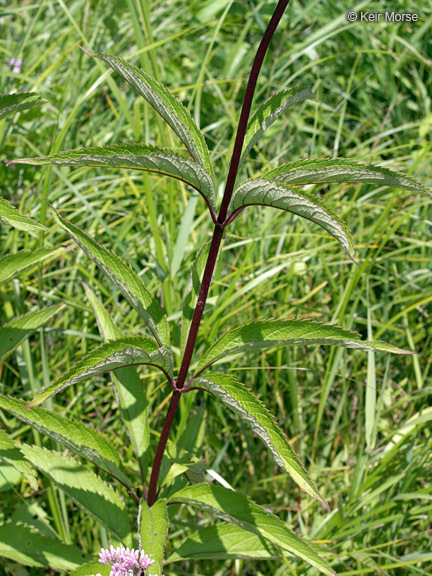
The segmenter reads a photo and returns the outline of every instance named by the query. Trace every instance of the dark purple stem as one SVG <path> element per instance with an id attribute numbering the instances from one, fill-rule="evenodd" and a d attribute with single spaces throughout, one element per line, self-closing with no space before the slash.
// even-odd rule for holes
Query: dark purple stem
<path id="1" fill-rule="evenodd" d="M 259 73 L 268 47 L 283 14 L 290 0 L 279 0 L 276 9 L 264 34 L 256 54 L 247 85 L 241 112 L 226 185 L 217 223 L 216 223 L 196 306 L 192 320 L 176 385 L 176 389 L 172 396 L 155 455 L 148 492 L 148 503 L 150 507 L 156 500 L 158 479 L 163 456 L 168 438 L 186 379 L 192 357 L 200 324 L 210 286 L 217 261 L 218 254 L 223 236 L 228 207 L 232 196 L 238 171 L 241 154 L 254 93 Z"/>

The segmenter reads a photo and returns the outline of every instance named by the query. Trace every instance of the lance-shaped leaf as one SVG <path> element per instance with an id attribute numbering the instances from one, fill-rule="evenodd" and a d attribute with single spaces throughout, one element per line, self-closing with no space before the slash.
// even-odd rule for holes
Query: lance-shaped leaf
<path id="1" fill-rule="evenodd" d="M 274 515 L 268 512 L 245 496 L 223 487 L 203 483 L 184 488 L 170 496 L 170 502 L 181 502 L 197 506 L 201 509 L 205 509 L 265 539 L 296 556 L 302 559 L 328 576 L 333 576 L 334 572 L 325 560 L 320 557 L 306 542 L 291 532 L 281 520 Z"/>
<path id="2" fill-rule="evenodd" d="M 397 354 L 412 354 L 412 352 L 404 350 L 390 344 L 379 341 L 363 341 L 360 334 L 337 326 L 322 324 L 307 320 L 268 320 L 256 322 L 237 328 L 228 331 L 211 346 L 201 359 L 196 369 L 196 373 L 200 373 L 207 367 L 224 357 L 249 351 L 255 351 L 284 346 L 317 344 L 322 345 L 333 345 L 369 351 L 382 351 Z"/>
<path id="3" fill-rule="evenodd" d="M 234 524 L 220 524 L 216 526 L 206 527 L 195 532 L 179 545 L 166 561 L 166 564 L 189 559 L 194 560 L 202 559 L 219 560 L 242 558 L 264 559 L 279 557 L 280 553 L 274 546 L 263 538 Z"/>
<path id="4" fill-rule="evenodd" d="M 115 388 L 122 416 L 135 454 L 140 466 L 142 481 L 146 477 L 147 469 L 147 453 L 150 443 L 150 435 L 148 413 L 148 404 L 145 392 L 136 368 L 132 366 L 128 366 L 110 374 Z M 105 341 L 120 338 L 122 334 L 112 319 L 90 288 L 84 285 L 87 296 L 95 314 L 100 333 Z"/>
<path id="5" fill-rule="evenodd" d="M 230 203 L 229 210 L 231 216 L 246 206 L 257 205 L 269 206 L 290 212 L 318 224 L 338 241 L 351 259 L 354 260 L 354 246 L 349 228 L 333 211 L 320 200 L 299 188 L 286 185 L 273 180 L 259 178 L 246 181 L 237 188 Z"/>
<path id="6" fill-rule="evenodd" d="M 78 149 L 61 152 L 44 157 L 14 159 L 9 164 L 15 163 L 36 165 L 40 166 L 47 165 L 62 165 L 105 166 L 119 168 L 127 168 L 166 175 L 182 181 L 197 190 L 204 198 L 212 210 L 216 210 L 214 186 L 211 176 L 200 163 L 189 158 L 166 149 L 137 143 L 130 143 Z"/>
<path id="7" fill-rule="evenodd" d="M 365 165 L 349 159 L 337 159 L 326 158 L 322 159 L 307 159 L 290 162 L 264 174 L 263 178 L 289 184 L 307 184 L 337 182 L 366 183 L 405 189 L 431 196 L 431 192 L 415 179 L 384 168 L 371 165 Z"/>
<path id="8" fill-rule="evenodd" d="M 91 377 L 115 370 L 126 366 L 146 364 L 159 368 L 169 379 L 172 375 L 173 367 L 172 354 L 168 348 L 164 347 L 159 348 L 152 339 L 142 336 L 132 336 L 109 341 L 96 348 L 78 362 L 60 378 L 42 390 L 27 406 L 28 408 L 37 406 L 48 398 L 60 392 L 71 385 L 81 382 Z"/>
<path id="9" fill-rule="evenodd" d="M 20 445 L 11 438 L 9 437 L 7 433 L 0 429 L 0 460 L 2 460 L 6 463 L 12 466 L 21 474 L 26 478 L 32 488 L 36 490 L 38 486 L 37 477 L 33 469 L 25 459 L 20 450 Z"/>
<path id="10" fill-rule="evenodd" d="M 264 132 L 288 109 L 302 102 L 307 99 L 315 99 L 314 95 L 310 90 L 299 87 L 284 90 L 272 96 L 261 105 L 255 112 L 248 123 L 243 148 L 243 152 L 240 161 L 240 166 L 244 163 L 250 151 L 255 145 L 261 137 Z"/>
<path id="11" fill-rule="evenodd" d="M 197 378 L 193 384 L 208 391 L 214 395 L 236 413 L 246 422 L 269 449 L 276 463 L 291 476 L 300 488 L 319 501 L 329 510 L 329 506 L 318 490 L 315 484 L 312 480 L 271 413 L 266 408 L 259 399 L 254 396 L 244 385 L 228 374 L 212 374 L 206 378 Z"/>
<path id="12" fill-rule="evenodd" d="M 141 503 L 141 511 L 140 524 L 139 528 L 142 548 L 151 558 L 154 562 L 150 569 L 152 574 L 162 575 L 163 561 L 165 542 L 167 537 L 169 525 L 166 499 L 159 499 L 150 508 L 144 499 Z"/>
<path id="13" fill-rule="evenodd" d="M 25 423 L 31 426 L 43 434 L 48 436 L 67 448 L 75 452 L 110 474 L 128 487 L 132 487 L 132 483 L 125 472 L 117 452 L 110 442 L 108 442 L 102 434 L 78 421 L 66 418 L 62 415 L 44 409 L 40 407 L 26 409 L 24 401 L 0 395 L 0 408 L 8 412 Z"/>
<path id="14" fill-rule="evenodd" d="M 26 337 L 30 335 L 36 330 L 42 327 L 65 306 L 61 304 L 56 305 L 40 310 L 34 311 L 19 317 L 15 318 L 0 328 L 0 361 L 7 357 Z"/>
<path id="15" fill-rule="evenodd" d="M 138 275 L 121 258 L 111 251 L 103 247 L 81 229 L 65 219 L 58 212 L 53 211 L 55 219 L 59 224 L 81 248 L 91 260 L 93 260 L 120 291 L 140 315 L 159 344 L 169 346 L 169 326 L 164 312 L 155 296 L 149 292 Z"/>
<path id="16" fill-rule="evenodd" d="M 85 558 L 81 550 L 76 547 L 66 544 L 55 538 L 50 538 L 42 534 L 32 527 L 21 524 L 14 524 L 8 523 L 0 526 L 0 556 L 14 561 L 21 565 L 39 568 L 49 568 L 52 570 L 67 571 L 75 569 L 82 563 Z M 25 570 L 24 574 L 29 573 Z"/>
<path id="17" fill-rule="evenodd" d="M 121 75 L 136 91 L 140 93 L 174 131 L 186 147 L 193 158 L 201 163 L 214 180 L 213 170 L 208 149 L 203 135 L 193 120 L 189 112 L 181 102 L 161 83 L 154 79 L 141 69 L 129 63 L 121 58 L 101 53 L 94 53 L 85 51 L 88 55 L 100 58 Z"/>
<path id="18" fill-rule="evenodd" d="M 36 265 L 48 260 L 56 257 L 63 253 L 63 248 L 42 248 L 33 251 L 31 250 L 22 250 L 14 254 L 9 254 L 0 258 L 0 283 L 6 281 Z"/>
<path id="19" fill-rule="evenodd" d="M 59 453 L 35 446 L 22 445 L 21 450 L 27 459 L 79 505 L 115 534 L 128 546 L 131 542 L 131 535 L 129 521 L 125 503 L 117 492 L 94 473 L 70 457 Z"/>
<path id="20" fill-rule="evenodd" d="M 17 93 L 13 94 L 0 96 L 0 120 L 16 113 L 22 111 L 41 105 L 47 101 L 43 99 L 37 94 L 35 93 Z"/>
<path id="21" fill-rule="evenodd" d="M 4 199 L 0 197 L 0 221 L 4 222 L 17 229 L 32 233 L 39 232 L 42 230 L 46 230 L 47 228 L 28 217 L 23 214 Z"/>

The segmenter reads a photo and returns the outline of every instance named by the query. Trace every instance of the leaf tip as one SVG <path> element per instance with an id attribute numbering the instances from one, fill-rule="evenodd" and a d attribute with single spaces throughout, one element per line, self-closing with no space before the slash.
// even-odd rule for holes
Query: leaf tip
<path id="1" fill-rule="evenodd" d="M 81 46 L 78 47 L 88 56 L 91 56 L 92 55 L 91 52 L 90 52 L 83 47 Z"/>

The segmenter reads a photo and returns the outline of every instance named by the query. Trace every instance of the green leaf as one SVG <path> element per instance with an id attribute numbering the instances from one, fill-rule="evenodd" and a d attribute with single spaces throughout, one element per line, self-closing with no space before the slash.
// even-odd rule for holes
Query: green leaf
<path id="1" fill-rule="evenodd" d="M 43 326 L 64 307 L 64 304 L 56 305 L 40 310 L 34 311 L 19 317 L 15 318 L 0 328 L 0 361 L 2 361 L 27 337 L 35 331 Z"/>
<path id="2" fill-rule="evenodd" d="M 193 505 L 216 514 L 229 521 L 263 538 L 302 559 L 328 576 L 333 576 L 334 574 L 329 565 L 308 544 L 292 533 L 280 519 L 268 512 L 245 496 L 223 487 L 203 483 L 184 488 L 170 496 L 170 502 L 180 502 Z"/>
<path id="3" fill-rule="evenodd" d="M 29 403 L 27 407 L 34 407 L 41 403 L 48 398 L 60 392 L 66 388 L 94 376 L 102 374 L 130 365 L 138 365 L 145 364 L 152 365 L 161 369 L 167 377 L 172 376 L 173 368 L 173 359 L 170 350 L 165 347 L 158 348 L 156 344 L 152 339 L 142 336 L 132 336 L 106 342 L 92 351 L 77 363 L 60 378 L 45 388 Z"/>
<path id="4" fill-rule="evenodd" d="M 28 164 L 41 166 L 46 165 L 68 165 L 105 166 L 121 168 L 129 168 L 137 170 L 151 172 L 169 176 L 182 181 L 198 191 L 208 203 L 213 212 L 216 208 L 214 185 L 212 178 L 200 163 L 182 155 L 175 153 L 168 149 L 136 143 L 130 143 L 69 150 L 44 157 L 30 158 L 24 158 L 8 162 L 13 163 Z"/>
<path id="5" fill-rule="evenodd" d="M 405 189 L 432 196 L 431 192 L 416 180 L 388 169 L 371 165 L 365 165 L 349 159 L 335 159 L 325 158 L 323 159 L 308 159 L 290 162 L 264 174 L 262 178 L 273 180 L 287 184 L 308 184 L 334 182 L 366 183 Z"/>
<path id="6" fill-rule="evenodd" d="M 166 564 L 189 559 L 194 560 L 202 559 L 217 560 L 244 558 L 263 559 L 279 557 L 280 553 L 267 541 L 261 537 L 234 524 L 220 524 L 220 525 L 208 527 L 198 530 L 186 539 L 170 556 L 166 561 Z"/>
<path id="7" fill-rule="evenodd" d="M 6 463 L 14 467 L 20 474 L 26 478 L 32 488 L 36 490 L 38 487 L 37 477 L 33 469 L 25 459 L 20 450 L 20 445 L 11 438 L 9 437 L 7 433 L 0 429 L 0 459 Z"/>
<path id="8" fill-rule="evenodd" d="M 158 499 L 151 508 L 143 499 L 141 505 L 141 513 L 139 530 L 141 539 L 141 546 L 145 553 L 149 555 L 154 562 L 150 569 L 152 574 L 162 575 L 163 569 L 163 559 L 166 539 L 168 532 L 169 524 L 167 506 L 165 499 Z"/>
<path id="9" fill-rule="evenodd" d="M 19 211 L 4 199 L 0 197 L 0 221 L 4 222 L 17 229 L 32 233 L 39 232 L 42 230 L 47 230 L 47 228 L 26 216 Z"/>
<path id="10" fill-rule="evenodd" d="M 333 345 L 369 351 L 378 350 L 398 354 L 412 354 L 412 352 L 400 349 L 393 345 L 378 341 L 363 341 L 359 333 L 354 332 L 335 326 L 323 324 L 307 320 L 269 320 L 265 321 L 255 322 L 228 331 L 211 346 L 201 359 L 196 369 L 197 374 L 218 360 L 231 355 L 284 346 L 317 344 L 322 345 Z"/>
<path id="11" fill-rule="evenodd" d="M 131 542 L 131 535 L 128 517 L 124 501 L 114 489 L 103 481 L 95 474 L 73 459 L 57 452 L 47 450 L 36 446 L 22 445 L 21 450 L 27 459 L 79 505 L 91 514 L 99 522 L 114 533 L 127 545 Z"/>
<path id="12" fill-rule="evenodd" d="M 26 409 L 24 401 L 0 395 L 0 408 L 8 412 L 17 418 L 44 434 L 103 469 L 127 486 L 132 487 L 132 483 L 126 475 L 116 449 L 99 432 L 79 422 L 39 407 Z"/>
<path id="13" fill-rule="evenodd" d="M 27 497 L 14 511 L 8 520 L 9 520 L 14 524 L 26 524 L 38 530 L 41 534 L 50 538 L 60 539 L 59 535 L 51 525 L 49 520 L 49 516 L 46 510 L 41 505 L 34 501 L 32 503 Z"/>
<path id="14" fill-rule="evenodd" d="M 244 385 L 228 374 L 212 374 L 205 378 L 199 378 L 195 380 L 193 386 L 197 386 L 213 394 L 245 421 L 269 449 L 275 462 L 292 477 L 301 489 L 319 501 L 329 510 L 329 506 L 322 496 L 277 423 L 275 419 L 258 398 L 253 395 Z"/>
<path id="15" fill-rule="evenodd" d="M 315 99 L 314 95 L 310 90 L 299 87 L 286 89 L 272 96 L 257 109 L 249 121 L 247 127 L 243 148 L 243 152 L 240 161 L 240 166 L 242 166 L 251 150 L 259 140 L 264 132 L 268 128 L 288 109 L 302 102 L 307 99 Z"/>
<path id="16" fill-rule="evenodd" d="M 23 250 L 13 254 L 9 254 L 0 258 L 0 283 L 8 280 L 34 266 L 49 259 L 56 257 L 63 253 L 63 248 L 43 248 L 36 250 Z"/>
<path id="17" fill-rule="evenodd" d="M 290 212 L 318 224 L 339 242 L 350 258 L 354 261 L 354 246 L 350 231 L 346 224 L 328 207 L 320 200 L 297 187 L 292 187 L 273 180 L 267 180 L 263 178 L 259 178 L 246 181 L 237 188 L 230 202 L 228 219 L 246 206 L 257 205 L 269 206 Z"/>
<path id="18" fill-rule="evenodd" d="M 8 558 L 20 564 L 28 566 L 42 568 L 47 567 L 56 570 L 73 570 L 83 562 L 84 556 L 81 551 L 73 546 L 67 545 L 56 539 L 47 537 L 41 534 L 34 528 L 20 524 L 19 525 L 8 523 L 0 526 L 0 556 Z"/>
<path id="19" fill-rule="evenodd" d="M 95 262 L 120 291 L 140 315 L 159 344 L 169 346 L 169 326 L 164 312 L 156 298 L 147 290 L 139 276 L 119 257 L 111 251 L 103 247 L 79 228 L 65 219 L 58 213 L 54 211 L 54 217 L 59 224 L 81 248 L 91 260 Z"/>
<path id="20" fill-rule="evenodd" d="M 94 53 L 85 51 L 88 55 L 96 57 L 106 62 L 109 66 L 120 74 L 137 92 L 143 96 L 173 130 L 184 144 L 193 158 L 201 163 L 214 180 L 213 169 L 208 149 L 203 135 L 196 125 L 187 109 L 163 84 L 154 79 L 141 69 L 132 65 L 121 58 L 101 53 Z"/>
<path id="21" fill-rule="evenodd" d="M 41 105 L 47 101 L 43 99 L 36 93 L 16 93 L 7 95 L 0 96 L 0 120 L 16 113 L 22 111 Z"/>
<path id="22" fill-rule="evenodd" d="M 122 416 L 136 457 L 139 463 L 143 481 L 145 479 L 147 470 L 147 453 L 150 443 L 150 434 L 148 416 L 148 405 L 145 391 L 135 367 L 130 366 L 118 369 L 115 373 L 111 373 L 111 377 L 116 390 Z M 95 314 L 100 332 L 105 341 L 122 337 L 120 331 L 93 292 L 88 286 L 84 285 L 86 293 Z"/>
<path id="23" fill-rule="evenodd" d="M 102 576 L 110 576 L 111 572 L 111 567 L 107 565 L 102 565 L 98 560 L 94 560 L 80 566 L 80 567 L 73 571 L 69 573 L 69 576 L 94 576 L 99 573 Z"/>

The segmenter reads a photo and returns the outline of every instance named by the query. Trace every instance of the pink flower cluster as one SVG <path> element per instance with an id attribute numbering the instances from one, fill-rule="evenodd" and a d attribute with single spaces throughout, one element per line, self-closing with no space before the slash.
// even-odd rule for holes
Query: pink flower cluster
<path id="1" fill-rule="evenodd" d="M 110 576 L 145 576 L 145 570 L 151 566 L 154 562 L 145 554 L 143 550 L 138 550 L 116 547 L 115 549 L 111 544 L 110 549 L 101 549 L 99 556 L 99 563 L 111 566 L 111 571 Z"/>

